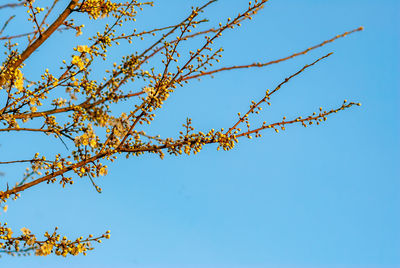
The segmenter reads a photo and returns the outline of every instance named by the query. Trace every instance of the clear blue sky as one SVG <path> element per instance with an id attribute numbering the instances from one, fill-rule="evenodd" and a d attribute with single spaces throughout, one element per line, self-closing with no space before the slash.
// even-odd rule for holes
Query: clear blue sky
<path id="1" fill-rule="evenodd" d="M 197 130 L 228 127 L 235 121 L 237 112 L 244 112 L 251 100 L 255 100 L 304 65 L 331 51 L 334 55 L 293 80 L 272 98 L 272 106 L 261 114 L 263 120 L 280 120 L 284 114 L 289 118 L 314 112 L 321 106 L 331 108 L 340 105 L 344 99 L 361 102 L 362 106 L 337 114 L 318 127 L 289 126 L 285 132 L 264 132 L 263 138 L 250 140 L 242 139 L 233 151 L 217 152 L 215 146 L 209 146 L 196 156 L 167 157 L 163 160 L 150 156 L 118 161 L 110 167 L 109 175 L 98 181 L 104 192 L 99 195 L 86 179 L 77 180 L 73 187 L 62 189 L 57 185 L 43 185 L 25 192 L 18 201 L 9 203 L 9 211 L 0 215 L 1 222 L 6 220 L 16 231 L 25 226 L 38 233 L 57 227 L 70 238 L 91 233 L 99 234 L 110 228 L 112 236 L 85 257 L 2 257 L 0 267 L 39 267 L 114 268 L 118 267 L 169 268 L 187 267 L 200 268 L 343 268 L 389 268 L 400 267 L 400 149 L 399 68 L 400 60 L 399 1 L 346 0 L 332 1 L 303 0 L 271 0 L 253 21 L 244 23 L 242 27 L 226 34 L 214 45 L 225 47 L 223 66 L 271 60 L 288 55 L 348 30 L 364 25 L 365 30 L 293 60 L 266 68 L 222 73 L 214 78 L 191 82 L 187 87 L 177 90 L 157 116 L 153 132 L 173 136 L 187 117 L 191 117 Z M 40 135 L 1 135 L 0 161 L 28 156 L 37 151 L 61 151 L 66 149 L 56 140 L 49 140 Z M 138 19 L 138 30 L 178 23 L 188 12 L 190 6 L 204 1 L 171 0 L 157 1 L 154 8 L 146 9 Z M 63 53 L 68 56 L 73 52 L 65 44 L 82 43 L 84 39 L 63 39 L 61 35 L 51 39 L 27 63 L 25 70 L 42 71 L 53 57 Z M 221 18 L 233 17 L 248 4 L 245 0 L 221 0 L 209 8 L 207 15 L 215 23 Z M 4 170 L 8 178 L 19 176 L 23 170 L 15 167 Z M 130 53 L 121 49 L 114 52 L 115 58 Z M 95 28 L 84 20 L 90 30 Z M 71 33 L 64 38 L 75 38 Z"/>

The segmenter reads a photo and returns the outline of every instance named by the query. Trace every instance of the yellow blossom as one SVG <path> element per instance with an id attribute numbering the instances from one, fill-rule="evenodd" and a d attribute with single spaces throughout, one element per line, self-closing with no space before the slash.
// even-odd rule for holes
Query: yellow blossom
<path id="1" fill-rule="evenodd" d="M 21 233 L 22 231 L 23 235 L 28 235 L 32 232 L 27 228 L 23 227 L 22 229 L 21 227 Z"/>
<path id="2" fill-rule="evenodd" d="M 97 147 L 97 137 L 94 132 L 91 124 L 88 124 L 88 128 L 84 134 L 80 136 L 75 137 L 74 142 L 76 146 L 80 146 L 81 145 L 85 146 L 89 145 L 93 148 Z"/>
<path id="3" fill-rule="evenodd" d="M 45 243 L 38 249 L 37 249 L 35 254 L 38 256 L 45 256 L 50 254 L 53 248 L 53 245 L 49 243 Z"/>
<path id="4" fill-rule="evenodd" d="M 107 166 L 102 166 L 99 171 L 99 175 L 102 176 L 106 175 L 108 173 Z"/>
<path id="5" fill-rule="evenodd" d="M 81 45 L 77 47 L 77 51 L 83 53 L 81 52 L 89 53 L 91 52 L 91 48 L 90 48 L 86 45 Z"/>
<path id="6" fill-rule="evenodd" d="M 84 62 L 79 56 L 75 55 L 74 55 L 71 63 L 77 66 L 79 66 L 77 67 L 81 70 L 83 70 L 85 66 L 84 63 Z"/>
<path id="7" fill-rule="evenodd" d="M 20 69 L 17 69 L 15 72 L 15 78 L 14 85 L 18 90 L 22 90 L 23 88 L 23 83 L 24 83 L 22 71 L 21 73 Z"/>
<path id="8" fill-rule="evenodd" d="M 31 238 L 26 242 L 28 246 L 29 244 L 30 246 L 34 244 L 36 240 L 36 237 L 35 236 L 31 236 Z"/>

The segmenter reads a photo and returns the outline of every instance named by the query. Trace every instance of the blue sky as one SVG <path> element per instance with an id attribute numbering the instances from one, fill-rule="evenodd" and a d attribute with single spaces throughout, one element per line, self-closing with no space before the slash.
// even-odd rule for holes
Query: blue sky
<path id="1" fill-rule="evenodd" d="M 42 185 L 25 192 L 18 201 L 9 203 L 9 211 L 0 215 L 1 222 L 5 220 L 16 230 L 25 226 L 38 233 L 60 226 L 60 231 L 71 237 L 92 233 L 99 234 L 110 228 L 112 237 L 84 257 L 2 257 L 0 267 L 142 267 L 146 268 L 207 267 L 301 268 L 316 267 L 332 268 L 347 267 L 400 267 L 400 176 L 399 43 L 398 1 L 349 0 L 345 1 L 288 0 L 282 1 L 272 0 L 252 21 L 243 23 L 243 27 L 225 34 L 214 46 L 226 48 L 221 66 L 272 60 L 289 55 L 354 28 L 365 26 L 364 30 L 290 61 L 260 69 L 226 72 L 198 82 L 194 81 L 174 93 L 152 124 L 152 132 L 174 136 L 187 117 L 191 117 L 195 128 L 202 131 L 212 128 L 228 127 L 235 121 L 237 112 L 244 112 L 252 100 L 258 100 L 268 88 L 272 88 L 306 64 L 329 52 L 335 52 L 332 56 L 297 77 L 272 98 L 272 106 L 261 113 L 262 120 L 279 121 L 285 114 L 288 118 L 311 114 L 321 106 L 328 109 L 341 105 L 345 98 L 363 105 L 331 116 L 323 125 L 305 128 L 293 125 L 278 134 L 266 131 L 261 139 L 242 139 L 233 151 L 217 152 L 215 146 L 209 146 L 196 156 L 167 157 L 163 160 L 150 155 L 118 161 L 110 166 L 109 175 L 99 180 L 104 193 L 98 194 L 87 180 L 77 180 L 73 186 L 62 189 L 57 185 Z M 42 136 L 22 134 L 1 134 L 0 161 L 28 156 L 37 151 L 56 152 L 66 150 L 60 142 Z M 138 18 L 137 29 L 145 29 L 177 23 L 188 13 L 190 6 L 204 1 L 155 1 L 155 7 L 147 9 Z M 84 36 L 79 39 L 67 33 L 61 43 L 62 34 L 50 40 L 26 63 L 25 69 L 35 74 L 53 62 L 54 58 L 72 54 L 70 43 L 84 43 Z M 211 19 L 210 25 L 240 12 L 249 2 L 219 0 L 204 15 Z M 10 180 L 22 173 L 22 165 L 3 169 Z M 129 52 L 124 48 L 112 52 L 116 59 Z M 88 29 L 96 29 L 85 20 Z"/>

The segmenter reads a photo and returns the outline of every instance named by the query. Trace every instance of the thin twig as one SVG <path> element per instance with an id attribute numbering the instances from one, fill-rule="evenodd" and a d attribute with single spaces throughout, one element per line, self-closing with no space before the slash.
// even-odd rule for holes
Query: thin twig
<path id="1" fill-rule="evenodd" d="M 242 65 L 226 67 L 221 68 L 198 74 L 191 76 L 184 77 L 182 80 L 183 81 L 196 78 L 203 76 L 211 75 L 216 73 L 224 71 L 228 71 L 236 69 L 250 68 L 255 67 L 263 67 L 274 64 L 282 62 L 293 58 L 302 55 L 306 54 L 310 51 L 316 49 L 334 41 L 337 39 L 342 38 L 350 34 L 363 30 L 363 27 L 359 27 L 359 28 L 346 32 L 340 35 L 336 35 L 336 36 L 330 39 L 326 40 L 321 43 L 308 48 L 302 51 L 298 52 L 286 57 L 271 61 L 264 63 L 254 63 L 246 65 Z"/>
<path id="2" fill-rule="evenodd" d="M 14 18 L 15 18 L 15 15 L 10 16 L 9 18 L 4 24 L 1 30 L 0 31 L 0 36 L 2 34 L 5 29 L 8 25 L 10 21 Z"/>
<path id="3" fill-rule="evenodd" d="M 7 8 L 12 8 L 22 6 L 26 3 L 24 2 L 20 3 L 13 3 L 2 5 L 1 4 L 0 9 Z"/>

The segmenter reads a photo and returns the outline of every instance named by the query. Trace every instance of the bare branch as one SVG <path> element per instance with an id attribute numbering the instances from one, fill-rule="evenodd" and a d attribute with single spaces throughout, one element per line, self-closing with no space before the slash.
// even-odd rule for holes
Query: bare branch
<path id="1" fill-rule="evenodd" d="M 191 76 L 187 76 L 182 79 L 182 81 L 198 78 L 203 76 L 207 76 L 212 75 L 216 73 L 224 71 L 228 71 L 238 69 L 257 67 L 258 68 L 282 62 L 293 58 L 298 56 L 307 54 L 310 51 L 319 48 L 340 38 L 342 38 L 350 34 L 363 30 L 363 27 L 359 27 L 359 28 L 346 32 L 340 35 L 336 35 L 336 36 L 330 39 L 326 40 L 321 43 L 308 48 L 302 51 L 298 52 L 286 57 L 271 61 L 264 63 L 251 63 L 253 64 L 235 66 L 225 67 L 213 70 L 207 72 L 203 72 L 199 74 Z"/>

